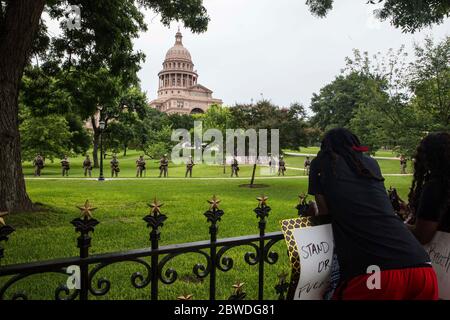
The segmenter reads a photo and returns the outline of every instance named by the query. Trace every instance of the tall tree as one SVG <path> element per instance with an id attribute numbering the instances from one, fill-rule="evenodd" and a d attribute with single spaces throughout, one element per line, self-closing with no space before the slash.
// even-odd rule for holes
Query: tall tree
<path id="1" fill-rule="evenodd" d="M 389 20 L 391 24 L 397 28 L 401 28 L 403 32 L 414 32 L 429 26 L 442 23 L 450 14 L 450 2 L 447 0 L 386 0 L 364 0 L 366 4 L 371 5 L 380 4 L 381 8 L 374 11 L 374 15 L 381 20 Z M 311 12 L 318 17 L 324 17 L 332 10 L 334 0 L 307 0 L 306 3 L 309 7 Z"/>
<path id="2" fill-rule="evenodd" d="M 0 182 L 0 211 L 25 211 L 32 210 L 32 203 L 26 192 L 25 183 L 21 166 L 21 156 L 18 114 L 18 106 L 19 86 L 25 66 L 29 63 L 30 54 L 33 50 L 43 53 L 46 44 L 51 44 L 52 58 L 59 59 L 65 70 L 73 70 L 72 66 L 82 65 L 86 68 L 98 69 L 107 66 L 116 74 L 120 74 L 122 69 L 138 69 L 143 54 L 133 52 L 133 41 L 146 27 L 139 9 L 150 9 L 160 14 L 162 23 L 167 26 L 173 20 L 182 20 L 186 26 L 195 32 L 205 31 L 209 20 L 201 0 L 170 1 L 150 0 L 100 0 L 96 1 L 86 0 L 71 0 L 67 1 L 49 0 L 1 0 L 0 5 Z M 41 17 L 45 6 L 51 18 L 62 21 L 63 33 L 51 39 L 45 34 L 46 26 Z M 70 30 L 64 22 L 68 5 L 78 5 L 81 10 L 81 29 Z M 123 76 L 136 77 L 136 72 Z"/>

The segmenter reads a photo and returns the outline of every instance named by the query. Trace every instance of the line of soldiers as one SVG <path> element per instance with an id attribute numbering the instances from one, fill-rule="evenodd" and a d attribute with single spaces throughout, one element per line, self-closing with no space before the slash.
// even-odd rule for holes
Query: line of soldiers
<path id="1" fill-rule="evenodd" d="M 142 154 L 136 161 L 136 177 L 146 177 L 146 162 Z M 169 160 L 168 159 L 167 154 L 164 154 L 159 163 L 159 171 L 160 169 L 159 177 L 168 177 Z M 33 162 L 35 169 L 34 176 L 41 176 L 41 170 L 45 167 L 44 159 L 41 155 L 37 155 Z M 110 161 L 111 173 L 112 178 L 116 177 L 117 178 L 120 171 L 119 162 L 115 153 Z M 83 162 L 84 177 L 92 177 L 93 164 L 88 154 L 86 157 Z M 70 162 L 67 156 L 63 156 L 65 157 L 60 161 L 62 170 L 62 176 L 68 176 L 70 168 Z M 231 164 L 231 177 L 239 177 L 239 164 L 237 158 L 233 156 L 233 160 Z M 186 168 L 185 177 L 192 177 L 193 169 L 195 165 L 192 156 L 191 155 L 186 163 Z M 278 163 L 278 176 L 285 176 L 286 166 L 283 156 L 280 156 Z M 309 174 L 310 161 L 308 156 L 305 161 L 305 165 L 306 173 Z M 269 161 L 269 165 L 272 171 L 274 160 L 272 156 Z"/>
<path id="2" fill-rule="evenodd" d="M 282 175 L 283 176 L 285 175 L 286 169 L 286 165 L 283 156 L 281 156 L 279 157 L 278 166 L 278 176 Z M 269 163 L 270 174 L 274 174 L 275 172 L 275 165 L 276 161 L 274 157 L 270 154 L 269 162 L 268 165 Z"/>

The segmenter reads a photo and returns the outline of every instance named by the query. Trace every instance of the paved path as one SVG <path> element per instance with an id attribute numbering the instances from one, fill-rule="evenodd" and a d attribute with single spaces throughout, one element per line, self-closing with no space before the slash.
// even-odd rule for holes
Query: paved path
<path id="1" fill-rule="evenodd" d="M 314 154 L 298 153 L 286 152 L 285 155 L 296 156 L 301 156 L 305 157 L 307 156 L 312 157 L 316 157 L 317 155 L 318 154 Z M 400 158 L 394 157 L 383 157 L 375 156 L 374 159 L 381 160 L 400 160 Z"/>

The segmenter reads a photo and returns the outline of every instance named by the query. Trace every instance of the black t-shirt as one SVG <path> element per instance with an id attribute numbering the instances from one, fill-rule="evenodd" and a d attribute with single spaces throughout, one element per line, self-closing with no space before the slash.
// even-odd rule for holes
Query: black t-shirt
<path id="1" fill-rule="evenodd" d="M 420 219 L 431 221 L 439 223 L 438 231 L 450 232 L 450 208 L 447 204 L 448 200 L 447 197 L 447 189 L 444 182 L 438 178 L 434 178 L 424 184 L 420 197 L 416 216 Z"/>
<path id="2" fill-rule="evenodd" d="M 361 177 L 352 171 L 343 159 L 338 156 L 334 170 L 330 160 L 321 160 L 315 159 L 311 162 L 308 192 L 312 195 L 320 194 L 324 196 L 331 216 L 336 251 L 340 267 L 341 276 L 344 281 L 359 275 L 366 274 L 368 266 L 377 265 L 381 270 L 398 269 L 426 265 L 429 261 L 429 257 L 423 248 L 406 226 L 395 214 L 384 186 L 383 182 Z M 374 173 L 381 176 L 380 168 L 375 160 L 367 156 L 360 154 L 363 164 Z"/>

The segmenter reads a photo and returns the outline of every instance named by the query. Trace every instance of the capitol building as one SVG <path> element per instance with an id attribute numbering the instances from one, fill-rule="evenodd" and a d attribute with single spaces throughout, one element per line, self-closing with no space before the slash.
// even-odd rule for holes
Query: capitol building
<path id="1" fill-rule="evenodd" d="M 155 108 L 163 112 L 170 114 L 176 113 L 181 114 L 194 114 L 203 113 L 213 104 L 221 105 L 223 100 L 212 98 L 213 91 L 198 83 L 198 74 L 194 67 L 190 53 L 183 45 L 181 32 L 178 30 L 175 37 L 175 45 L 168 50 L 163 65 L 163 69 L 158 74 L 159 79 L 158 98 L 150 102 L 150 107 Z"/>

